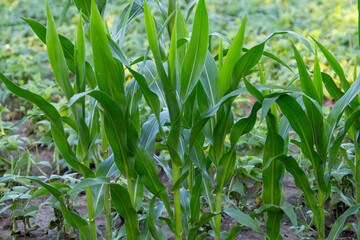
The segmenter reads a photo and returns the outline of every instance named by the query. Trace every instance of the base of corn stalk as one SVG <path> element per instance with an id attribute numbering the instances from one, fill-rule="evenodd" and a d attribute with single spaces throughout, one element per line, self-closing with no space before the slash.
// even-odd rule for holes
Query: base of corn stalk
<path id="1" fill-rule="evenodd" d="M 360 152 L 359 154 L 356 150 L 355 157 L 355 170 L 356 190 L 356 202 L 357 204 L 360 203 Z M 358 212 L 357 217 L 358 226 L 357 239 L 360 239 L 360 212 Z"/>
<path id="2" fill-rule="evenodd" d="M 90 226 L 91 236 L 93 240 L 95 240 L 97 239 L 96 226 L 94 216 L 93 202 L 92 191 L 91 187 L 87 187 L 86 190 L 86 197 L 87 201 L 88 215 Z"/>
<path id="3" fill-rule="evenodd" d="M 181 238 L 182 233 L 181 218 L 181 204 L 180 191 L 178 188 L 175 192 L 174 190 L 174 204 L 175 222 L 175 238 L 176 240 L 180 240 Z M 178 166 L 177 167 L 175 163 L 173 163 L 173 182 L 176 183 L 180 176 L 180 172 Z"/>
<path id="4" fill-rule="evenodd" d="M 215 240 L 220 240 L 221 224 L 221 214 L 219 214 L 216 216 L 215 223 Z M 220 212 L 222 207 L 221 203 L 222 197 L 222 192 L 220 192 L 216 194 L 216 212 Z"/>
<path id="5" fill-rule="evenodd" d="M 106 240 L 111 240 L 112 238 L 112 230 L 111 211 L 111 205 L 110 192 L 110 188 L 108 184 L 107 183 L 104 187 L 104 195 L 105 203 L 104 207 L 105 217 L 106 235 Z"/>

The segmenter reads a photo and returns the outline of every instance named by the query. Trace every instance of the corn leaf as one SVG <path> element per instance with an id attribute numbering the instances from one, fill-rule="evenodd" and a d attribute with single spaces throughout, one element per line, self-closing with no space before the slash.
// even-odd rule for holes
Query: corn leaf
<path id="1" fill-rule="evenodd" d="M 112 201 L 118 213 L 125 219 L 125 223 L 126 235 L 128 239 L 140 239 L 139 224 L 136 211 L 135 210 L 131 204 L 131 202 L 130 197 L 128 192 L 125 188 L 118 184 L 110 184 L 111 195 Z"/>
<path id="2" fill-rule="evenodd" d="M 224 212 L 229 216 L 239 223 L 259 233 L 264 234 L 265 234 L 264 232 L 259 226 L 255 220 L 248 215 L 244 213 L 237 209 L 231 208 L 229 208 L 224 211 Z"/>
<path id="3" fill-rule="evenodd" d="M 0 177 L 0 182 L 7 181 L 8 179 L 25 178 L 38 183 L 39 184 L 55 197 L 56 199 L 60 204 L 60 208 L 66 222 L 71 226 L 75 228 L 80 230 L 82 236 L 80 236 L 86 239 L 91 239 L 91 235 L 88 222 L 76 213 L 69 210 L 67 208 L 63 198 L 63 194 L 57 189 L 53 186 L 49 184 L 47 184 L 41 179 L 37 177 L 28 177 L 12 175 L 8 175 L 1 178 Z"/>
<path id="4" fill-rule="evenodd" d="M 312 102 L 303 95 L 303 101 L 312 126 L 316 146 L 319 154 L 323 161 L 326 157 L 327 145 L 327 139 L 325 131 L 324 120 L 322 112 L 315 106 L 313 102 Z M 319 95 L 317 90 L 308 73 L 304 63 L 299 53 L 294 44 L 292 44 L 299 71 L 301 88 L 304 93 L 308 96 L 320 103 L 322 102 Z"/>
<path id="5" fill-rule="evenodd" d="M 49 8 L 48 3 L 46 6 L 47 15 L 47 19 L 48 29 L 46 33 L 46 42 L 48 55 L 52 69 L 53 73 L 54 73 L 55 79 L 62 89 L 68 99 L 74 94 L 73 89 L 71 85 L 67 70 L 66 64 L 63 51 L 58 35 L 56 31 L 56 25 Z"/>
<path id="6" fill-rule="evenodd" d="M 54 106 L 49 103 L 44 99 L 40 96 L 29 91 L 23 89 L 19 87 L 14 84 L 1 73 L 0 74 L 0 79 L 5 85 L 12 93 L 33 103 L 39 107 L 47 116 L 51 122 L 51 130 L 55 143 L 61 154 L 67 163 L 73 168 L 80 172 L 86 177 L 94 177 L 94 172 L 90 169 L 78 161 L 68 142 L 65 134 L 61 117 L 59 113 Z"/>
<path id="7" fill-rule="evenodd" d="M 305 156 L 309 158 L 313 165 L 316 178 L 318 182 L 319 188 L 321 188 L 323 192 L 327 192 L 329 187 L 325 184 L 324 173 L 324 166 L 320 157 L 314 150 L 313 142 L 314 142 L 313 132 L 310 121 L 308 117 L 303 110 L 299 103 L 291 97 L 287 95 L 283 95 L 278 98 L 276 102 L 280 107 L 282 112 L 286 117 L 289 121 L 290 125 L 299 136 L 301 140 L 301 148 Z"/>
<path id="8" fill-rule="evenodd" d="M 100 89 L 105 92 L 114 99 L 115 102 L 124 109 L 125 98 L 124 85 L 124 75 L 123 68 L 116 63 L 112 55 L 108 42 L 107 37 L 103 23 L 99 12 L 95 4 L 95 0 L 93 0 L 91 6 L 91 13 L 90 30 L 93 53 L 96 80 Z"/>
<path id="9" fill-rule="evenodd" d="M 331 67 L 336 73 L 339 76 L 341 85 L 344 90 L 345 91 L 346 91 L 350 88 L 350 84 L 349 83 L 346 79 L 344 71 L 339 63 L 333 55 L 319 42 L 313 38 L 312 38 L 315 42 L 319 48 L 322 52 L 329 63 Z"/>
<path id="10" fill-rule="evenodd" d="M 118 104 L 113 100 L 105 93 L 99 90 L 91 90 L 93 91 L 77 94 L 72 97 L 69 102 L 69 106 L 71 106 L 77 102 L 80 99 L 86 95 L 88 95 L 96 99 L 101 105 L 104 109 L 104 118 L 106 135 L 114 154 L 114 160 L 119 170 L 126 176 L 130 173 L 130 176 L 135 176 L 133 170 L 133 159 L 129 155 L 129 150 L 127 146 L 127 135 L 125 120 L 123 115 Z"/>
<path id="11" fill-rule="evenodd" d="M 203 70 L 206 58 L 207 53 L 208 39 L 209 30 L 208 17 L 206 8 L 205 4 L 205 0 L 200 0 L 197 7 L 195 14 L 193 29 L 189 45 L 182 66 L 180 76 L 180 85 L 181 83 L 180 98 L 183 104 L 185 103 L 188 97 L 194 88 L 198 81 L 200 77 Z"/>
<path id="12" fill-rule="evenodd" d="M 219 78 L 218 73 L 215 61 L 210 52 L 208 50 L 205 62 L 204 69 L 200 77 L 200 80 L 204 90 L 210 102 L 210 106 L 214 106 L 218 101 L 219 95 L 218 87 L 219 83 L 218 84 Z"/>
<path id="13" fill-rule="evenodd" d="M 75 73 L 74 58 L 74 46 L 71 41 L 67 38 L 59 34 L 58 36 L 64 52 L 64 56 L 66 60 L 67 65 L 69 69 L 72 73 Z M 34 32 L 45 45 L 46 43 L 46 37 L 47 31 L 46 27 L 32 19 L 22 18 L 32 29 Z M 89 86 L 93 89 L 96 87 L 96 81 L 94 77 L 94 73 L 91 66 L 87 61 L 86 64 L 86 79 Z"/>
<path id="14" fill-rule="evenodd" d="M 319 61 L 318 59 L 317 48 L 315 48 L 315 54 L 314 67 L 314 71 L 313 75 L 314 85 L 317 91 L 319 98 L 320 101 L 319 104 L 322 105 L 323 99 L 323 91 L 322 76 Z"/>
<path id="15" fill-rule="evenodd" d="M 202 175 L 200 174 L 196 177 L 195 182 L 195 183 L 190 194 L 190 214 L 191 218 L 190 219 L 190 223 L 197 223 L 200 217 L 200 208 L 201 210 L 200 201 L 201 192 L 202 182 Z"/>
<path id="16" fill-rule="evenodd" d="M 219 75 L 219 97 L 223 97 L 226 92 L 231 88 L 232 84 L 232 73 L 235 66 L 241 55 L 244 40 L 247 17 L 245 16 L 234 40 L 230 47 L 230 48 L 227 54 Z"/>
<path id="17" fill-rule="evenodd" d="M 196 227 L 194 227 L 189 230 L 188 237 L 189 240 L 192 240 L 196 238 L 196 235 L 199 229 L 212 218 L 217 215 L 223 213 L 221 212 L 207 212 L 203 214 L 197 224 Z"/>
<path id="18" fill-rule="evenodd" d="M 360 208 L 360 204 L 356 204 L 345 211 L 336 221 L 331 229 L 327 239 L 329 240 L 333 240 L 338 239 L 339 234 L 343 231 L 343 229 L 346 219 L 352 215 L 353 215 L 357 214 Z"/>
<path id="19" fill-rule="evenodd" d="M 232 74 L 233 78 L 232 87 L 232 89 L 236 89 L 240 81 L 245 75 L 245 74 L 253 68 L 258 63 L 262 56 L 265 45 L 265 42 L 262 43 L 258 45 L 257 45 L 252 48 L 247 52 L 237 61 Z"/>
<path id="20" fill-rule="evenodd" d="M 341 116 L 346 107 L 350 104 L 352 100 L 356 97 L 360 90 L 360 75 L 358 75 L 357 79 L 345 93 L 335 104 L 327 119 L 327 121 L 333 132 L 335 128 L 335 127 Z"/>

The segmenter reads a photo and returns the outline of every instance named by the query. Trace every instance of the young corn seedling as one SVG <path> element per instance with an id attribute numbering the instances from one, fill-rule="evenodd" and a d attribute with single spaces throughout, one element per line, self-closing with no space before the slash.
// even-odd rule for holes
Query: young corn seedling
<path id="1" fill-rule="evenodd" d="M 344 71 L 339 63 L 336 59 L 321 43 L 314 39 L 317 47 L 318 47 L 324 55 L 330 66 L 334 71 L 340 80 L 341 88 L 338 87 L 331 76 L 323 72 L 321 74 L 322 79 L 327 90 L 331 97 L 337 101 L 332 110 L 328 118 L 328 123 L 331 127 L 328 132 L 335 135 L 337 124 L 341 116 L 335 113 L 343 113 L 344 111 L 346 117 L 344 127 L 337 134 L 332 141 L 329 141 L 329 164 L 328 162 L 329 175 L 331 178 L 331 173 L 338 161 L 337 155 L 341 153 L 341 144 L 347 135 L 351 138 L 355 146 L 355 157 L 354 162 L 347 161 L 353 175 L 356 185 L 355 184 L 356 198 L 356 204 L 352 205 L 335 223 L 338 228 L 333 228 L 329 235 L 328 239 L 335 239 L 341 231 L 346 219 L 353 214 L 357 214 L 358 219 L 360 219 L 358 212 L 360 200 L 359 179 L 360 172 L 359 163 L 359 149 L 358 130 L 360 126 L 359 117 L 359 100 L 358 96 L 359 88 L 359 76 L 357 76 L 356 67 L 356 62 L 354 68 L 354 75 L 353 84 L 346 79 Z M 342 103 L 346 103 L 343 105 L 339 105 Z M 359 227 L 359 222 L 357 227 Z"/>
<path id="2" fill-rule="evenodd" d="M 263 172 L 267 172 L 273 163 L 281 161 L 288 172 L 293 175 L 296 184 L 305 194 L 305 202 L 312 211 L 314 224 L 317 229 L 319 239 L 325 239 L 325 212 L 324 205 L 330 194 L 330 183 L 331 171 L 334 165 L 334 160 L 338 151 L 342 141 L 357 116 L 355 111 L 354 115 L 346 121 L 345 128 L 340 134 L 334 136 L 334 132 L 343 112 L 353 104 L 359 91 L 360 78 L 357 78 L 353 85 L 348 84 L 348 91 L 337 98 L 337 102 L 327 118 L 323 114 L 321 109 L 323 92 L 322 81 L 324 81 L 327 85 L 336 86 L 332 80 L 330 81 L 329 76 L 320 72 L 319 62 L 315 53 L 315 64 L 312 80 L 299 53 L 295 46 L 292 44 L 298 66 L 300 81 L 301 91 L 286 90 L 302 95 L 296 100 L 286 92 L 267 95 L 263 101 L 262 117 L 269 111 L 271 105 L 276 102 L 288 123 L 298 135 L 301 141 L 296 143 L 305 157 L 311 161 L 317 185 L 317 197 L 314 193 L 305 173 L 299 166 L 297 162 L 293 157 L 282 154 L 273 156 L 263 167 Z M 342 225 L 339 223 L 332 230 L 330 235 L 331 239 L 336 238 Z M 346 218 L 359 207 L 355 206 L 341 218 L 343 224 Z M 259 99 L 259 90 L 253 89 L 250 93 Z M 281 147 L 285 136 L 276 144 Z"/>
<path id="3" fill-rule="evenodd" d="M 109 177 L 114 173 L 113 168 L 114 163 L 126 179 L 128 187 L 127 189 L 118 184 L 112 184 L 110 188 L 112 199 L 115 207 L 126 221 L 126 233 L 129 239 L 138 239 L 139 233 L 138 221 L 135 210 L 137 199 L 143 196 L 137 192 L 142 188 L 142 181 L 152 194 L 158 194 L 163 201 L 171 216 L 167 195 L 163 190 L 165 188 L 157 178 L 155 167 L 149 154 L 139 144 L 137 128 L 140 128 L 136 118 L 138 114 L 138 109 L 127 108 L 138 99 L 131 96 L 138 87 L 133 84 L 125 96 L 124 70 L 120 61 L 114 58 L 109 46 L 108 37 L 99 12 L 94 0 L 91 5 L 91 12 L 86 12 L 80 19 L 75 47 L 67 38 L 57 35 L 55 23 L 47 5 L 48 21 L 47 29 L 40 24 L 30 19 L 25 19 L 43 42 L 47 44 L 49 58 L 54 72 L 55 78 L 70 102 L 69 107 L 72 111 L 72 118 L 61 117 L 58 111 L 40 96 L 17 87 L 2 74 L 0 76 L 1 80 L 13 93 L 34 103 L 50 118 L 52 134 L 57 148 L 67 163 L 85 177 L 84 181 L 71 191 L 75 192 L 86 187 L 88 212 L 88 221 L 68 209 L 61 198 L 61 193 L 52 184 L 47 184 L 38 178 L 30 177 L 28 178 L 40 184 L 58 199 L 65 219 L 68 224 L 80 230 L 81 239 L 97 239 L 95 219 L 103 210 L 101 202 L 104 202 L 103 191 L 92 192 L 96 185 L 109 184 Z M 99 102 L 103 116 L 103 123 L 106 137 L 114 154 L 101 163 L 95 174 L 89 167 L 89 160 L 90 148 L 94 144 L 99 132 L 99 107 L 92 105 L 90 115 L 90 120 L 85 122 L 85 95 L 90 95 Z M 93 51 L 95 72 L 89 63 L 85 61 L 85 39 L 83 29 L 82 18 L 90 22 L 90 32 Z M 63 126 L 64 122 L 76 130 L 80 139 L 76 153 L 72 150 L 67 141 Z M 105 197 L 107 218 L 109 215 L 109 196 L 106 192 Z M 68 69 L 75 74 L 75 84 L 71 82 L 68 73 Z M 85 79 L 90 89 L 99 88 L 100 90 L 85 92 Z M 108 222 L 107 239 L 111 239 L 111 227 Z M 142 76 L 133 72 L 142 85 Z M 141 181 L 137 180 L 137 173 L 141 173 Z M 0 180 L 4 181 L 12 177 L 7 176 Z M 86 7 L 90 9 L 90 2 Z M 129 64 L 123 63 L 129 68 Z M 159 112 L 154 108 L 155 113 Z"/>
<path id="4" fill-rule="evenodd" d="M 106 218 L 106 239 L 112 239 L 111 210 L 112 204 L 125 222 L 124 226 L 127 239 L 140 239 L 144 238 L 167 239 L 157 222 L 165 222 L 177 239 L 207 237 L 210 233 L 197 234 L 201 227 L 208 222 L 214 230 L 215 239 L 221 239 L 221 215 L 225 213 L 243 225 L 266 235 L 266 239 L 280 239 L 280 221 L 285 213 L 289 215 L 289 208 L 281 197 L 282 190 L 281 181 L 285 169 L 294 176 L 296 185 L 304 191 L 306 203 L 312 211 L 314 224 L 318 231 L 319 239 L 325 239 L 325 214 L 324 203 L 329 198 L 331 172 L 340 145 L 348 130 L 355 143 L 357 129 L 351 125 L 359 115 L 356 97 L 360 82 L 359 78 L 352 86 L 341 79 L 344 91 L 337 89 L 331 78 L 321 72 L 316 55 L 312 80 L 297 49 L 293 47 L 299 71 L 301 91 L 285 88 L 284 92 L 269 92 L 282 87 L 268 86 L 258 63 L 264 54 L 288 68 L 286 64 L 272 54 L 264 51 L 265 43 L 276 34 L 290 33 L 309 45 L 304 39 L 292 32 L 281 32 L 270 35 L 266 40 L 249 49 L 243 48 L 246 21 L 245 17 L 235 38 L 227 51 L 223 50 L 221 42 L 217 63 L 211 52 L 211 36 L 222 36 L 216 33 L 210 34 L 205 0 L 200 0 L 196 7 L 193 27 L 190 35 L 177 0 L 169 0 L 168 10 L 157 0 L 163 19 L 163 24 L 156 22 L 150 10 L 150 1 L 144 1 L 144 5 L 134 2 L 123 11 L 111 33 L 102 18 L 106 1 L 74 1 L 80 13 L 77 35 L 75 45 L 68 39 L 57 34 L 55 22 L 47 5 L 48 23 L 47 28 L 30 19 L 24 19 L 47 46 L 50 63 L 57 81 L 69 103 L 70 115 L 63 118 L 54 107 L 40 96 L 17 87 L 1 73 L 0 78 L 11 92 L 36 104 L 50 119 L 52 133 L 57 149 L 68 164 L 85 178 L 67 191 L 67 195 L 77 194 L 85 188 L 87 199 L 88 215 L 86 220 L 66 206 L 59 185 L 33 176 L 27 178 L 41 185 L 59 201 L 61 210 L 67 223 L 80 231 L 80 239 L 97 239 L 95 218 L 104 211 Z M 261 108 L 261 121 L 265 118 L 268 129 L 263 158 L 263 198 L 265 205 L 255 214 L 247 215 L 236 208 L 222 209 L 223 189 L 233 174 L 236 160 L 236 148 L 239 138 L 253 129 Z M 132 19 L 144 11 L 145 24 L 149 47 L 144 56 L 129 63 L 121 49 L 126 29 Z M 287 155 L 288 130 L 290 125 L 299 136 L 302 142 L 296 142 L 302 152 L 312 163 L 316 179 L 317 197 L 305 173 L 294 158 Z M 249 92 L 256 100 L 249 115 L 235 122 L 231 104 L 237 96 Z M 322 112 L 322 80 L 338 101 L 327 119 Z M 172 182 L 173 210 L 165 186 L 158 178 L 155 163 L 161 166 Z M 75 150 L 68 143 L 64 129 L 64 122 L 78 133 L 79 143 Z M 141 125 L 138 104 L 143 97 L 153 114 Z M 258 64 L 262 86 L 253 86 L 246 78 Z M 339 221 L 329 236 L 336 237 L 347 216 L 357 211 L 360 205 L 354 205 Z M 334 137 L 335 129 L 344 110 L 347 115 L 345 129 Z M 317 43 L 336 72 L 342 78 L 338 62 Z M 266 234 L 258 225 L 252 217 L 266 212 Z M 91 44 L 93 61 L 86 62 L 86 35 Z M 102 140 L 103 160 L 93 153 L 99 146 L 95 143 L 100 135 Z M 170 163 L 155 154 L 156 149 L 170 155 Z M 90 161 L 94 158 L 101 162 L 94 173 L 90 168 Z M 201 212 L 201 197 L 205 199 L 209 207 L 209 212 Z M 169 52 L 165 51 L 164 31 L 170 37 Z M 233 227 L 227 237 L 235 237 L 242 227 Z M 144 203 L 144 186 L 150 193 L 150 203 Z M 132 73 L 133 79 L 126 84 L 125 69 Z M 1 181 L 9 180 L 15 176 L 5 176 Z M 69 71 L 75 76 L 74 81 L 70 80 Z M 89 26 L 89 32 L 85 30 L 83 21 Z M 164 208 L 167 212 L 167 217 L 161 216 Z M 284 116 L 280 117 L 275 102 Z M 213 180 L 211 168 L 216 169 Z M 115 180 L 110 182 L 110 177 L 116 174 Z M 354 176 L 358 174 L 354 163 Z M 138 64 L 139 71 L 135 70 L 134 64 Z M 302 96 L 295 100 L 293 94 Z M 86 101 L 85 96 L 91 96 L 90 101 Z M 161 142 L 155 142 L 155 138 L 161 138 Z M 114 234 L 120 238 L 121 231 Z M 152 58 L 147 56 L 151 49 Z M 145 213 L 139 218 L 139 212 Z"/>
<path id="5" fill-rule="evenodd" d="M 171 33 L 170 54 L 162 54 L 162 44 L 160 36 L 163 28 L 157 33 L 154 20 L 146 3 L 144 7 L 146 28 L 150 47 L 156 66 L 151 61 L 147 61 L 142 64 L 149 83 L 154 83 L 154 91 L 158 92 L 164 107 L 168 108 L 171 128 L 169 136 L 165 139 L 166 145 L 171 157 L 173 186 L 175 211 L 175 233 L 178 240 L 188 230 L 188 239 L 196 239 L 196 233 L 202 225 L 210 220 L 212 226 L 215 230 L 215 238 L 220 239 L 223 188 L 233 174 L 236 157 L 236 145 L 240 136 L 251 131 L 256 121 L 256 113 L 260 109 L 263 97 L 258 100 L 249 116 L 233 123 L 232 103 L 237 96 L 253 89 L 252 85 L 245 79 L 246 88 L 238 89 L 239 82 L 256 66 L 263 54 L 289 67 L 276 57 L 264 51 L 265 42 L 278 33 L 271 35 L 263 42 L 248 50 L 242 55 L 246 21 L 246 17 L 229 49 L 224 62 L 222 49 L 220 47 L 219 62 L 217 67 L 215 60 L 207 49 L 208 37 L 203 37 L 207 32 L 207 15 L 204 1 L 199 1 L 195 14 L 193 31 L 189 42 L 186 41 L 187 30 L 179 8 L 175 9 L 174 24 Z M 259 232 L 264 233 L 252 218 L 236 209 L 228 209 L 224 212 L 241 223 Z M 281 169 L 274 178 L 274 185 L 267 191 L 274 196 L 281 191 L 281 187 L 278 183 L 283 173 L 281 163 L 272 163 Z M 268 228 L 270 238 L 275 239 L 279 233 L 282 212 L 270 210 L 269 216 L 281 216 L 277 223 L 278 227 L 272 228 L 269 220 Z M 211 211 L 200 215 L 199 207 L 200 203 L 198 199 L 202 195 L 206 199 Z M 216 170 L 216 185 L 213 191 L 216 196 L 216 205 L 212 193 L 210 166 L 214 166 Z M 189 193 L 190 201 L 189 207 L 183 205 L 185 214 L 181 214 L 181 193 L 185 199 Z M 283 146 L 267 157 L 273 157 L 285 151 Z M 276 134 L 278 132 L 277 121 L 274 116 L 275 121 L 269 119 Z M 269 200 L 269 204 L 280 205 L 281 199 Z M 226 136 L 230 133 L 230 147 L 226 146 L 225 142 Z M 206 157 L 203 147 L 209 147 L 209 151 Z M 214 216 L 216 221 L 211 221 Z M 201 235 L 206 237 L 206 232 Z M 167 74 L 165 68 L 168 67 Z"/>

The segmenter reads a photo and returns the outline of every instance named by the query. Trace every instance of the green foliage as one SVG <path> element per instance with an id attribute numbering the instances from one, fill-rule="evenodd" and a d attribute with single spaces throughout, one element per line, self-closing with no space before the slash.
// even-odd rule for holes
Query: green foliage
<path id="1" fill-rule="evenodd" d="M 282 181 L 286 172 L 292 175 L 298 188 L 302 191 L 311 221 L 316 229 L 318 239 L 325 239 L 326 202 L 336 196 L 350 208 L 336 220 L 329 236 L 330 240 L 338 237 L 348 217 L 358 212 L 360 197 L 360 174 L 358 135 L 360 110 L 358 97 L 360 81 L 355 69 L 353 82 L 348 81 L 348 73 L 324 45 L 313 38 L 316 45 L 315 51 L 306 39 L 292 31 L 274 32 L 265 38 L 262 33 L 254 34 L 254 25 L 246 26 L 252 13 L 256 17 L 258 1 L 246 2 L 250 14 L 243 17 L 235 29 L 225 36 L 213 31 L 211 6 L 225 7 L 217 2 L 201 0 L 190 5 L 170 0 L 167 6 L 159 1 L 130 1 L 121 6 L 121 12 L 114 25 L 107 17 L 106 1 L 67 1 L 59 16 L 53 16 L 51 3 L 46 5 L 46 27 L 36 19 L 24 19 L 47 49 L 50 66 L 56 82 L 41 82 L 41 77 L 50 76 L 48 72 L 31 72 L 35 85 L 20 81 L 16 82 L 12 70 L 6 75 L 0 72 L 0 80 L 10 92 L 36 105 L 28 117 L 11 127 L 1 124 L 0 150 L 17 151 L 20 157 L 1 160 L 1 188 L 0 211 L 13 210 L 13 218 L 28 221 L 38 209 L 22 205 L 22 199 L 32 200 L 37 197 L 50 194 L 58 216 L 58 227 L 70 226 L 79 231 L 80 239 L 98 239 L 96 219 L 104 213 L 106 221 L 106 239 L 120 238 L 135 239 L 166 239 L 164 224 L 177 239 L 200 239 L 211 234 L 217 239 L 233 239 L 245 226 L 263 235 L 268 239 L 282 239 L 280 232 L 282 218 L 286 213 L 299 235 L 304 229 L 312 230 L 313 226 L 297 218 L 292 205 L 284 201 Z M 29 176 L 29 170 L 32 164 L 39 170 L 42 164 L 20 145 L 30 140 L 9 133 L 14 128 L 31 117 L 47 129 L 43 135 L 52 138 L 55 147 L 54 160 L 59 163 L 59 153 L 72 175 L 43 177 Z M 263 4 L 276 13 L 280 12 L 291 28 L 299 25 L 287 16 L 294 8 L 284 0 L 284 9 L 275 9 L 270 1 Z M 305 45 L 312 59 L 313 71 L 309 72 L 307 66 L 309 55 L 304 60 L 297 46 L 286 39 L 286 34 L 296 38 Z M 87 216 L 81 216 L 71 203 L 76 201 L 82 191 L 86 192 Z M 295 80 L 299 78 L 299 88 L 285 87 L 282 81 L 273 86 L 270 79 L 275 75 L 280 79 L 290 76 Z M 246 180 L 258 186 L 252 205 L 243 204 L 247 189 Z M 238 96 L 250 99 L 246 116 L 238 116 L 236 108 Z M 130 31 L 134 24 L 140 28 L 148 43 L 137 47 L 132 45 L 137 35 L 136 31 Z M 336 103 L 331 110 L 323 111 L 324 86 Z M 61 35 L 63 25 L 75 14 L 78 20 L 68 36 Z M 356 198 L 345 192 L 343 169 L 355 187 Z M 332 73 L 325 71 L 318 48 L 340 80 L 341 88 L 337 86 Z M 124 228 L 113 231 L 113 212 L 125 220 Z M 221 232 L 222 217 L 232 218 L 238 225 Z M 346 151 L 346 136 L 353 142 L 353 152 Z M 167 175 L 168 184 L 158 176 L 159 168 Z M 281 54 L 293 54 L 294 60 L 284 61 Z M 274 46 L 275 54 L 265 51 L 265 45 Z M 298 152 L 290 153 L 290 142 L 298 147 Z M 280 48 L 277 43 L 287 40 L 288 48 Z M 60 101 L 53 101 L 54 92 L 63 96 Z M 32 144 L 52 144 L 42 139 Z M 298 75 L 289 68 L 296 63 Z M 248 41 L 254 41 L 254 46 L 244 48 Z M 273 37 L 281 35 L 281 41 L 274 41 Z M 222 26 L 221 32 L 228 31 L 228 27 Z M 265 232 L 261 227 L 262 220 L 266 228 Z M 280 71 L 272 66 L 283 66 Z M 6 205 L 6 200 L 12 200 L 11 205 Z M 298 220 L 303 224 L 298 231 Z M 296 135 L 290 135 L 290 127 Z M 135 18 L 143 13 L 143 18 Z M 29 185 L 30 181 L 39 185 Z"/>

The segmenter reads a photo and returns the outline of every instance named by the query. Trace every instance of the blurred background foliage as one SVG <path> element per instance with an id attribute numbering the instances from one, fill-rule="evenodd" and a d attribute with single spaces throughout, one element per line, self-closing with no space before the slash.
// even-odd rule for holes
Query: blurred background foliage
<path id="1" fill-rule="evenodd" d="M 226 35 L 229 39 L 233 39 L 245 14 L 248 14 L 245 48 L 261 41 L 269 34 L 276 31 L 289 30 L 294 31 L 310 40 L 309 34 L 322 42 L 325 47 L 332 50 L 347 74 L 348 79 L 352 79 L 352 70 L 358 49 L 358 44 L 356 38 L 357 13 L 355 0 L 227 0 L 223 1 L 207 0 L 210 23 L 210 32 L 217 32 Z M 24 87 L 40 94 L 55 102 L 59 100 L 58 94 L 58 88 L 52 78 L 51 71 L 49 67 L 45 46 L 35 35 L 30 28 L 20 17 L 31 18 L 46 25 L 46 18 L 44 6 L 44 0 L 0 0 L 0 72 L 6 72 L 9 78 Z M 148 45 L 143 20 L 143 14 L 133 21 L 125 38 L 125 44 L 121 47 L 130 59 L 140 56 Z M 289 39 L 297 43 L 307 61 L 312 61 L 312 57 L 301 43 L 287 36 L 278 36 L 268 44 L 266 50 L 278 56 L 294 68 L 296 63 L 293 57 Z M 265 73 L 269 83 L 287 85 L 295 75 L 272 60 L 263 59 Z M 59 32 L 71 39 L 75 39 L 76 29 L 78 18 L 73 2 L 63 22 L 59 25 Z M 109 27 L 112 27 L 121 11 L 131 0 L 108 0 L 105 16 Z M 48 1 L 56 19 L 60 14 L 66 1 L 56 0 Z M 3 86 L 0 90 L 0 103 L 9 105 L 10 95 Z M 212 44 L 214 56 L 218 53 L 219 37 L 213 37 Z M 190 0 L 182 0 L 183 15 L 186 16 L 186 9 L 194 1 Z M 322 65 L 320 70 L 333 74 L 326 65 Z M 155 15 L 159 8 L 154 0 L 152 5 Z M 156 19 L 161 22 L 160 12 Z M 168 1 L 158 0 L 165 5 Z M 224 48 L 230 46 L 224 41 Z M 327 62 L 322 58 L 320 62 Z M 252 79 L 254 83 L 258 79 Z"/>

